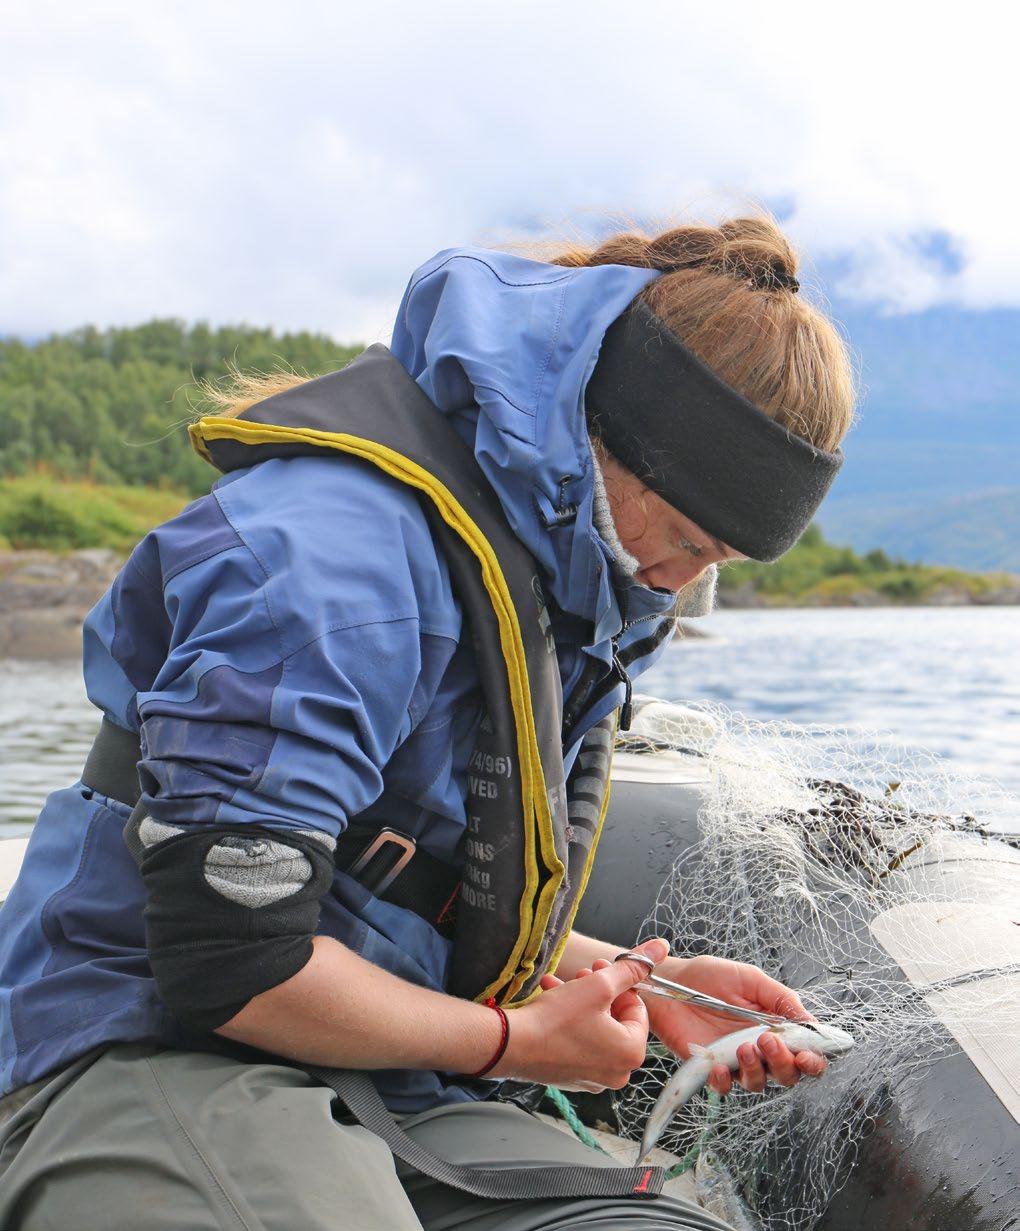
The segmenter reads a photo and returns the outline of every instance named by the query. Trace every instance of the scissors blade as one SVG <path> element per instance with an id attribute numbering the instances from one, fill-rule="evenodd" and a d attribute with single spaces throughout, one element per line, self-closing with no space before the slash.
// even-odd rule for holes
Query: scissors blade
<path id="1" fill-rule="evenodd" d="M 735 1005 L 704 993 L 678 985 L 670 988 L 654 985 L 650 982 L 643 982 L 636 985 L 635 991 L 646 992 L 672 999 L 755 1023 L 771 1026 L 785 1024 L 788 1020 L 779 1015 Z"/>
<path id="2" fill-rule="evenodd" d="M 617 955 L 616 960 L 631 959 L 649 967 L 649 973 L 645 980 L 635 986 L 635 990 L 662 996 L 759 1024 L 772 1026 L 786 1024 L 788 1020 L 780 1015 L 733 1005 L 725 1001 L 654 974 L 654 963 L 644 955 L 627 952 Z"/>

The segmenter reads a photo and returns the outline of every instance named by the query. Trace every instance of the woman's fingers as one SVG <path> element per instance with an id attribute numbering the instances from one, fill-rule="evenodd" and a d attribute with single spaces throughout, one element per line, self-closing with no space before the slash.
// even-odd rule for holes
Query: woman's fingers
<path id="1" fill-rule="evenodd" d="M 740 1065 L 739 1076 L 738 1080 L 745 1089 L 751 1092 L 760 1092 L 764 1089 L 768 1079 L 761 1057 L 752 1043 L 743 1044 L 738 1048 L 737 1055 Z"/>
<path id="2" fill-rule="evenodd" d="M 717 1064 L 712 1069 L 707 1084 L 710 1089 L 723 1096 L 728 1095 L 732 1087 L 732 1078 L 729 1070 L 724 1064 Z"/>
<path id="3" fill-rule="evenodd" d="M 615 1020 L 624 1024 L 637 1023 L 647 1032 L 648 1027 L 647 1008 L 644 1002 L 636 992 L 631 990 L 623 993 L 615 999 L 610 1008 L 611 1014 Z"/>
<path id="4" fill-rule="evenodd" d="M 546 1069 L 554 1070 L 553 1082 L 565 1089 L 619 1089 L 626 1085 L 633 1070 L 645 1060 L 649 1017 L 643 1000 L 632 988 L 648 973 L 646 964 L 627 960 L 616 962 L 597 958 L 589 967 L 580 968 L 568 982 L 548 973 L 539 980 L 542 990 L 558 994 L 520 1009 L 520 1013 L 540 1013 L 542 1024 L 537 1036 L 555 1041 L 559 1039 L 585 1040 L 580 1064 L 576 1044 L 568 1060 L 549 1059 L 549 1049 L 539 1057 L 534 1071 L 522 1075 L 547 1081 Z M 664 940 L 651 940 L 636 949 L 656 964 L 666 956 L 669 947 Z"/>
<path id="5" fill-rule="evenodd" d="M 765 1088 L 770 1076 L 781 1085 L 790 1086 L 796 1084 L 801 1075 L 818 1077 L 827 1069 L 827 1060 L 816 1052 L 804 1051 L 794 1054 L 778 1040 L 762 1039 L 759 1044 L 768 1064 L 767 1070 L 757 1049 L 751 1044 L 743 1044 L 738 1050 L 737 1055 L 740 1066 L 738 1080 L 740 1085 L 750 1092 L 761 1092 Z M 714 1083 L 709 1082 L 713 1089 L 718 1088 Z"/>
<path id="6" fill-rule="evenodd" d="M 816 1020 L 808 1012 L 795 991 L 755 968 L 756 981 L 755 998 L 760 1006 L 767 1012 L 775 1013 L 792 1020 Z"/>
<path id="7" fill-rule="evenodd" d="M 758 1039 L 758 1049 L 764 1057 L 769 1076 L 779 1084 L 785 1086 L 792 1086 L 800 1079 L 801 1071 L 797 1066 L 794 1056 L 784 1042 L 773 1033 L 767 1032 Z"/>
<path id="8" fill-rule="evenodd" d="M 647 1030 L 647 1010 L 645 1004 L 633 989 L 621 993 L 613 1002 L 610 1007 L 610 1011 L 615 1020 L 626 1023 L 635 1022 L 642 1024 Z M 612 963 L 605 959 L 596 959 L 592 967 L 593 973 L 610 967 Z"/>
<path id="9" fill-rule="evenodd" d="M 615 1020 L 625 1023 L 636 1022 L 647 1028 L 647 1012 L 643 1002 L 633 989 L 620 994 L 610 1005 L 610 1013 Z M 575 974 L 575 979 L 581 979 L 613 966 L 612 962 L 600 958 L 595 960 L 590 968 L 581 968 Z"/>
<path id="10" fill-rule="evenodd" d="M 795 1062 L 799 1070 L 805 1075 L 818 1077 L 827 1069 L 827 1059 L 820 1054 L 810 1051 L 802 1051 L 795 1054 Z"/>
<path id="11" fill-rule="evenodd" d="M 607 962 L 596 972 L 600 985 L 604 987 L 612 1001 L 648 976 L 648 967 L 642 962 L 625 958 L 611 962 Z M 660 938 L 654 938 L 636 946 L 633 952 L 647 957 L 656 965 L 664 959 L 668 953 L 668 942 Z"/>
<path id="12" fill-rule="evenodd" d="M 527 1026 L 511 1031 L 511 1044 L 494 1075 L 510 1072 L 534 1082 L 585 1089 L 624 1088 L 633 1071 L 645 1061 L 648 1033 L 648 1018 L 645 1004 L 632 988 L 646 976 L 648 963 L 624 960 L 618 962 L 596 959 L 565 982 L 559 975 L 545 974 L 539 984 L 546 994 L 513 1010 Z M 665 940 L 651 940 L 635 949 L 656 965 L 669 953 Z"/>

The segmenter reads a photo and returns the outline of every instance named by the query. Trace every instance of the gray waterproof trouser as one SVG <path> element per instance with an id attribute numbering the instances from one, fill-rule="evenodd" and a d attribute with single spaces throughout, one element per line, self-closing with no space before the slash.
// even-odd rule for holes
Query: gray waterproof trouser
<path id="1" fill-rule="evenodd" d="M 0 1103 L 0 1231 L 456 1231 L 567 1231 L 573 1229 L 727 1231 L 726 1225 L 687 1202 L 665 1195 L 652 1200 L 548 1200 L 496 1203 L 462 1194 L 397 1164 L 382 1140 L 356 1124 L 334 1120 L 331 1092 L 297 1069 L 145 1044 L 123 1044 L 89 1056 Z M 594 1163 L 602 1158 L 573 1138 L 516 1107 L 496 1102 L 446 1106 L 401 1120 L 406 1131 L 434 1152 L 457 1162 L 493 1165 L 518 1161 Z"/>

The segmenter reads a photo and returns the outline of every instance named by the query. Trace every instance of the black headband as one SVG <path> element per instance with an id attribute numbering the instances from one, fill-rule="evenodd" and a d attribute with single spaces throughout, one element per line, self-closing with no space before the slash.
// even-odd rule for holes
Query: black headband
<path id="1" fill-rule="evenodd" d="M 843 454 L 822 451 L 773 420 L 728 385 L 691 353 L 643 303 L 634 303 L 608 328 L 585 396 L 593 430 L 611 454 L 665 500 L 712 535 L 748 557 L 761 561 L 776 561 L 804 533 L 842 464 Z"/>

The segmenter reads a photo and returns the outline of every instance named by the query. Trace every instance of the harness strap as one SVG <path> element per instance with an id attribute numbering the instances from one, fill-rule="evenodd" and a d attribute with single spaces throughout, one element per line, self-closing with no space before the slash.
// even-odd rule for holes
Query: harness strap
<path id="1" fill-rule="evenodd" d="M 117 725 L 104 716 L 98 733 L 88 754 L 81 776 L 84 785 L 95 792 L 133 807 L 137 804 L 141 793 L 136 764 L 142 759 L 138 734 Z"/>
<path id="2" fill-rule="evenodd" d="M 403 1130 L 386 1107 L 368 1075 L 361 1071 L 303 1066 L 310 1075 L 332 1089 L 362 1126 L 382 1139 L 395 1157 L 433 1180 L 478 1197 L 493 1200 L 513 1200 L 567 1198 L 657 1197 L 666 1177 L 661 1167 L 563 1164 L 551 1165 L 540 1164 L 493 1168 L 455 1164 L 432 1153 Z"/>
<path id="3" fill-rule="evenodd" d="M 456 909 L 451 908 L 461 879 L 457 868 L 416 847 L 412 837 L 377 826 L 351 824 L 344 830 L 335 855 L 336 867 L 354 878 L 382 900 L 417 913 L 448 939 L 452 935 Z M 136 766 L 142 757 L 138 735 L 110 721 L 104 716 L 81 775 L 85 787 L 137 809 L 141 790 Z"/>
<path id="4" fill-rule="evenodd" d="M 407 835 L 386 828 L 350 823 L 341 835 L 337 845 L 335 863 L 339 870 L 346 872 L 381 900 L 412 911 L 427 921 L 445 938 L 453 937 L 456 912 L 456 899 L 461 880 L 460 872 L 454 867 L 416 846 L 414 840 Z"/>

